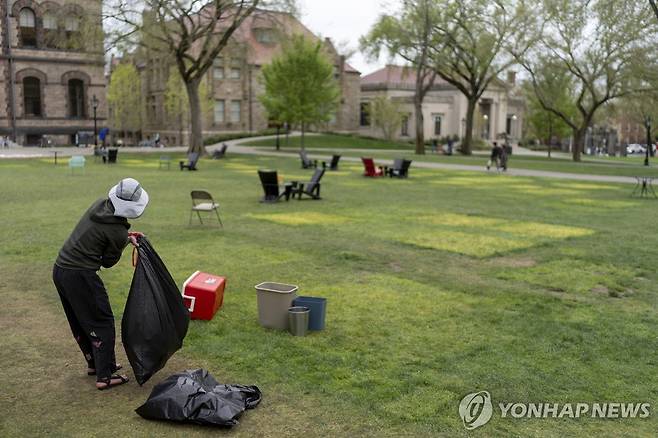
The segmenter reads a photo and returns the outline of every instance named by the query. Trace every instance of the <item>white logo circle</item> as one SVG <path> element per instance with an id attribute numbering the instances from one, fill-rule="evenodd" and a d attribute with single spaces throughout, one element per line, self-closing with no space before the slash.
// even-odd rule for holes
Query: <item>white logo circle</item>
<path id="1" fill-rule="evenodd" d="M 486 390 L 466 395 L 461 401 L 459 407 L 459 413 L 467 430 L 472 430 L 484 425 L 491 419 L 493 411 L 490 395 Z"/>

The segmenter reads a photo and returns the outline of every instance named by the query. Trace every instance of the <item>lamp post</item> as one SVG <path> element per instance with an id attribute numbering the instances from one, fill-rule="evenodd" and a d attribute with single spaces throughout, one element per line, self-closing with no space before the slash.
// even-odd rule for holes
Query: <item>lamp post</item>
<path id="1" fill-rule="evenodd" d="M 97 128 L 97 110 L 99 103 L 98 99 L 97 99 L 96 95 L 93 95 L 92 100 L 93 113 L 94 125 L 94 144 L 96 149 L 98 145 Z"/>
<path id="2" fill-rule="evenodd" d="M 644 164 L 645 166 L 649 166 L 649 153 L 651 146 L 652 148 L 651 139 L 651 118 L 649 115 L 645 116 L 645 126 L 647 130 L 647 143 L 645 159 Z"/>
<path id="3" fill-rule="evenodd" d="M 280 133 L 281 123 L 277 122 L 276 127 L 276 149 L 277 151 L 280 150 L 280 142 L 279 137 Z"/>
<path id="4" fill-rule="evenodd" d="M 515 138 L 515 132 L 516 122 L 518 118 L 516 114 L 513 114 L 511 118 L 512 119 L 512 123 L 510 127 L 510 135 L 513 137 L 511 138 Z"/>
<path id="5" fill-rule="evenodd" d="M 489 138 L 489 123 L 488 121 L 489 117 L 486 113 L 485 115 L 484 113 L 483 118 L 485 122 L 484 138 L 487 139 Z"/>

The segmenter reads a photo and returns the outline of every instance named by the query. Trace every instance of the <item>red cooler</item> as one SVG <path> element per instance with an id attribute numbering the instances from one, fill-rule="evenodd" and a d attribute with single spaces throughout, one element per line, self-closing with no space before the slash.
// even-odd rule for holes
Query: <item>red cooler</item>
<path id="1" fill-rule="evenodd" d="M 191 319 L 211 320 L 215 314 L 221 307 L 223 303 L 223 295 L 226 281 L 224 277 L 217 276 L 210 274 L 197 271 L 184 282 L 182 294 L 185 304 L 188 308 L 191 314 Z"/>

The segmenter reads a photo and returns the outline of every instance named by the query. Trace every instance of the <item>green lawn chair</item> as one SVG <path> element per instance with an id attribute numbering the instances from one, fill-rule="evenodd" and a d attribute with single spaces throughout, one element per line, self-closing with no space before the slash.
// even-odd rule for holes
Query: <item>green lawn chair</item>
<path id="1" fill-rule="evenodd" d="M 72 175 L 73 175 L 76 168 L 80 170 L 83 175 L 85 172 L 85 160 L 84 156 L 76 155 L 77 156 L 72 156 L 69 160 L 69 167 L 71 174 Z"/>

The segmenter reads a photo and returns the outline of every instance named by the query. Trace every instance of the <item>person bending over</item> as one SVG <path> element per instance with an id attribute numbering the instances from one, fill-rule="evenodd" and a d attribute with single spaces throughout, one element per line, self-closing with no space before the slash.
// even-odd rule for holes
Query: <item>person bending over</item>
<path id="1" fill-rule="evenodd" d="M 59 252 L 53 270 L 53 280 L 60 298 L 74 338 L 83 354 L 88 366 L 87 375 L 96 375 L 96 389 L 103 390 L 126 383 L 129 379 L 124 375 L 113 374 L 122 367 L 115 362 L 115 332 L 114 317 L 105 287 L 97 272 L 101 267 L 110 268 L 118 262 L 125 247 L 130 243 L 137 247 L 137 238 L 144 234 L 137 232 L 129 232 L 130 225 L 127 220 L 140 217 L 149 201 L 148 194 L 135 179 L 126 178 L 110 189 L 108 196 L 95 201 L 84 214 Z"/>

